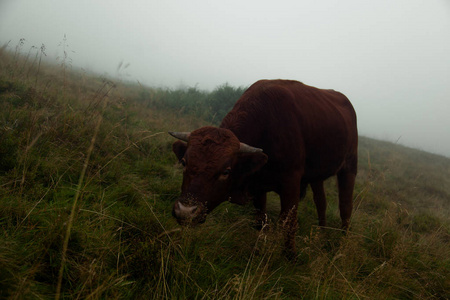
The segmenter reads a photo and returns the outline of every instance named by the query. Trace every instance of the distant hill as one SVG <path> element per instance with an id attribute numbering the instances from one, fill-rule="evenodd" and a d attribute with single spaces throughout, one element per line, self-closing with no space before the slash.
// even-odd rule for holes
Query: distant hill
<path id="1" fill-rule="evenodd" d="M 386 142 L 360 136 L 359 149 L 359 171 L 355 191 L 354 214 L 350 231 L 346 234 L 340 231 L 334 178 L 326 182 L 330 228 L 319 228 L 310 190 L 299 208 L 298 254 L 295 260 L 287 261 L 282 253 L 281 238 L 274 229 L 279 211 L 278 197 L 272 193 L 269 198 L 268 211 L 271 227 L 262 233 L 253 229 L 253 207 L 224 204 L 212 213 L 205 224 L 196 228 L 180 228 L 171 215 L 171 207 L 180 190 L 181 172 L 171 151 L 172 138 L 165 133 L 170 130 L 192 130 L 201 126 L 218 123 L 244 89 L 224 85 L 211 92 L 190 88 L 174 90 L 149 88 L 137 84 L 117 82 L 90 74 L 71 71 L 70 66 L 43 64 L 40 50 L 11 51 L 3 47 L 0 54 L 0 298 L 126 298 L 287 299 L 309 298 L 332 299 L 441 299 L 450 298 L 450 221 L 450 159 Z"/>

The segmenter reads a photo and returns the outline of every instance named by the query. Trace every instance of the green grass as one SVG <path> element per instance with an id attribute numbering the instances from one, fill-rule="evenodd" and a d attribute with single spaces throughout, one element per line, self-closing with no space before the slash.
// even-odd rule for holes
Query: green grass
<path id="1" fill-rule="evenodd" d="M 450 298 L 450 226 L 450 159 L 386 142 L 360 137 L 359 172 L 355 189 L 355 206 L 350 233 L 340 232 L 335 179 L 326 181 L 329 228 L 319 229 L 310 189 L 299 208 L 296 259 L 290 262 L 283 256 L 282 237 L 277 233 L 276 222 L 279 211 L 279 198 L 271 193 L 268 200 L 268 212 L 271 226 L 261 233 L 253 229 L 253 211 L 251 205 L 238 206 L 227 203 L 214 210 L 204 224 L 196 228 L 181 228 L 171 216 L 172 205 L 180 190 L 181 171 L 171 150 L 172 138 L 165 133 L 170 130 L 190 130 L 217 122 L 243 90 L 224 85 L 211 92 L 191 88 L 175 90 L 154 89 L 129 83 L 117 83 L 65 67 L 38 63 L 43 49 L 26 50 L 3 47 L 0 54 L 0 298 L 21 299 L 79 298 L 124 299 L 144 298 L 233 299 L 442 299 Z M 62 287 L 58 295 L 58 279 Z M 86 161 L 85 176 L 81 176 Z M 66 249 L 63 241 L 69 237 Z"/>

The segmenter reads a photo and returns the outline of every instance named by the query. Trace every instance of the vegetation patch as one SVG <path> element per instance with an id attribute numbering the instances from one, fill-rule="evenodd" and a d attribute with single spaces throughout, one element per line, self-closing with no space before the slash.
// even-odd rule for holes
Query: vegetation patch
<path id="1" fill-rule="evenodd" d="M 179 193 L 182 175 L 171 149 L 173 139 L 165 133 L 170 130 L 187 131 L 206 125 L 217 125 L 245 89 L 225 84 L 210 92 L 191 87 L 173 90 L 146 87 L 132 83 L 118 82 L 73 70 L 66 64 L 56 66 L 44 62 L 45 47 L 33 48 L 22 55 L 23 41 L 14 49 L 4 46 L 0 53 L 0 298 L 65 298 L 164 299 L 168 298 L 209 299 L 449 299 L 450 247 L 449 207 L 450 199 L 450 159 L 386 142 L 360 137 L 359 150 L 359 172 L 355 189 L 354 213 L 349 233 L 340 231 L 335 179 L 326 182 L 329 227 L 319 229 L 311 190 L 299 207 L 299 229 L 296 237 L 297 257 L 291 261 L 285 258 L 277 223 L 279 200 L 277 194 L 269 193 L 268 200 L 269 226 L 260 232 L 255 230 L 252 204 L 241 206 L 225 203 L 212 212 L 204 224 L 195 228 L 181 228 L 171 216 L 172 205 Z"/>

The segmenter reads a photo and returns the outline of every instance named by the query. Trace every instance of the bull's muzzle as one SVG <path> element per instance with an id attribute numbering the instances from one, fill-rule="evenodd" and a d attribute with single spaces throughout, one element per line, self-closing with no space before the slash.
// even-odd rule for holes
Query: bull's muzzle
<path id="1" fill-rule="evenodd" d="M 203 223 L 206 216 L 202 213 L 203 209 L 200 206 L 196 205 L 191 206 L 185 205 L 181 202 L 180 201 L 176 201 L 174 205 L 172 213 L 173 215 L 177 220 L 179 224 L 184 225 L 190 225 L 188 224 L 194 225 L 198 223 Z"/>
<path id="2" fill-rule="evenodd" d="M 195 212 L 197 211 L 198 206 L 187 206 L 183 205 L 180 201 L 177 201 L 174 205 L 173 211 L 176 218 L 183 219 L 187 219 L 192 218 L 195 216 Z"/>

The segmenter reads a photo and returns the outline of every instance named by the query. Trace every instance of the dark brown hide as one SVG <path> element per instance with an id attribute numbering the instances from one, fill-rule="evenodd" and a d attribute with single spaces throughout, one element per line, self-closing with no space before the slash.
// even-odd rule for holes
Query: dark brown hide
<path id="1" fill-rule="evenodd" d="M 206 127 L 192 132 L 188 144 L 178 142 L 174 143 L 174 151 L 180 160 L 184 160 L 186 164 L 181 197 L 174 207 L 180 202 L 192 207 L 200 206 L 203 215 L 230 197 L 232 202 L 242 203 L 244 197 L 251 198 L 257 210 L 260 220 L 264 219 L 266 203 L 266 192 L 275 191 L 280 195 L 281 205 L 280 219 L 286 233 L 286 246 L 288 250 L 294 251 L 294 238 L 297 226 L 297 209 L 300 198 L 304 197 L 308 184 L 312 187 L 314 200 L 318 211 L 319 225 L 326 226 L 325 214 L 326 204 L 323 181 L 333 175 L 337 175 L 339 192 L 339 205 L 343 228 L 349 227 L 352 208 L 353 189 L 357 168 L 357 133 L 356 114 L 349 100 L 342 94 L 333 90 L 325 90 L 312 87 L 296 81 L 282 80 L 261 80 L 252 85 L 241 97 L 221 123 L 220 128 Z M 265 158 L 254 156 L 239 159 L 238 146 L 240 142 L 263 149 L 269 161 L 262 167 Z M 230 181 L 220 183 L 221 175 L 226 168 L 231 169 Z M 248 166 L 253 163 L 258 164 L 253 170 Z M 209 200 L 215 203 L 209 206 Z M 193 214 L 193 219 L 197 218 L 197 214 Z"/>

